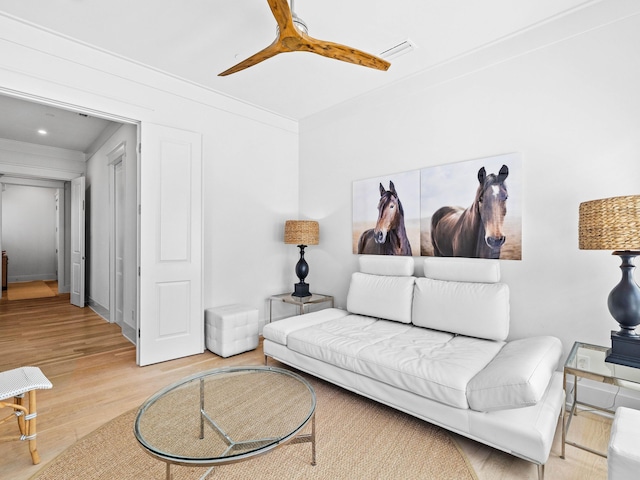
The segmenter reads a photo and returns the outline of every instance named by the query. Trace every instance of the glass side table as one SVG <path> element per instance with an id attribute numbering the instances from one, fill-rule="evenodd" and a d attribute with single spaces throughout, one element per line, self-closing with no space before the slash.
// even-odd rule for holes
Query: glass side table
<path id="1" fill-rule="evenodd" d="M 296 297 L 289 293 L 284 293 L 282 294 L 274 295 L 269 298 L 269 324 L 272 320 L 273 302 L 282 302 L 293 305 L 298 306 L 298 314 L 301 315 L 305 313 L 305 308 L 314 305 L 325 303 L 330 303 L 332 309 L 334 306 L 334 297 L 329 295 L 315 294 L 305 297 Z"/>
<path id="2" fill-rule="evenodd" d="M 606 458 L 607 454 L 577 443 L 566 440 L 573 416 L 577 414 L 576 409 L 578 405 L 597 410 L 614 414 L 612 410 L 580 401 L 578 394 L 578 378 L 583 378 L 628 389 L 640 390 L 640 369 L 606 362 L 605 358 L 609 347 L 588 344 L 579 342 L 575 342 L 566 360 L 563 371 L 563 386 L 566 393 L 567 375 L 574 375 L 574 386 L 573 401 L 562 429 L 562 459 L 565 454 L 565 445 L 570 445 Z"/>

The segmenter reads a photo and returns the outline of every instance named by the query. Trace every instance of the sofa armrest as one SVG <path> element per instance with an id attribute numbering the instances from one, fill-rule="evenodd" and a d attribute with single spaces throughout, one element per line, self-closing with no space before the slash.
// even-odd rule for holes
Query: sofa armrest
<path id="1" fill-rule="evenodd" d="M 478 411 L 489 411 L 522 407 L 534 405 L 541 399 L 552 377 L 558 366 L 562 353 L 562 344 L 558 338 L 547 336 L 543 336 L 511 341 L 507 343 L 490 363 L 473 378 L 467 386 L 467 399 L 471 409 Z"/>

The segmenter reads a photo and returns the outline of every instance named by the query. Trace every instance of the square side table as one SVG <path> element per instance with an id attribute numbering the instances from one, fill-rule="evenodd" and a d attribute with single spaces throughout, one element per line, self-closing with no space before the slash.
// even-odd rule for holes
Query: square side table
<path id="1" fill-rule="evenodd" d="M 319 294 L 315 294 L 305 297 L 296 297 L 289 293 L 284 293 L 269 297 L 269 324 L 272 320 L 273 302 L 282 302 L 293 305 L 298 306 L 298 314 L 301 315 L 305 313 L 305 307 L 312 305 L 316 305 L 324 303 L 330 303 L 330 307 L 334 308 L 334 297 L 329 295 Z"/>
<path id="2" fill-rule="evenodd" d="M 564 458 L 566 444 L 606 458 L 608 453 L 598 451 L 572 441 L 567 441 L 567 436 L 573 416 L 577 414 L 575 408 L 579 405 L 589 408 L 613 414 L 612 410 L 580 401 L 578 395 L 578 378 L 584 378 L 594 381 L 634 390 L 640 390 L 640 369 L 606 362 L 605 358 L 609 348 L 580 342 L 575 342 L 566 360 L 563 371 L 563 386 L 566 393 L 567 375 L 574 375 L 574 386 L 573 401 L 562 428 L 562 458 Z"/>

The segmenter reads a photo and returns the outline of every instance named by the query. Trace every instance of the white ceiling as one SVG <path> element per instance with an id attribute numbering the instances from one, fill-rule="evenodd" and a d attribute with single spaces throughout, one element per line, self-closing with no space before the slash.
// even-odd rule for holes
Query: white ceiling
<path id="1" fill-rule="evenodd" d="M 602 0 L 295 0 L 295 12 L 307 23 L 310 36 L 348 45 L 377 55 L 408 39 L 416 46 L 412 52 L 391 60 L 390 71 L 384 72 L 329 59 L 309 53 L 282 54 L 241 72 L 225 77 L 216 75 L 267 46 L 275 37 L 276 24 L 266 0 L 116 0 L 102 1 L 80 0 L 0 0 L 0 14 L 14 17 L 181 78 L 290 119 L 299 120 L 336 105 L 517 35 L 557 17 Z M 0 95 L 0 138 L 87 152 L 98 136 L 112 122 Z M 36 132 L 44 127 L 49 133 L 44 136 Z"/>
<path id="2" fill-rule="evenodd" d="M 295 0 L 295 12 L 307 23 L 310 36 L 345 44 L 376 55 L 408 38 L 417 46 L 413 52 L 392 60 L 391 68 L 384 72 L 328 59 L 309 53 L 290 53 L 277 56 L 247 70 L 225 77 L 217 74 L 270 44 L 275 37 L 276 24 L 266 0 L 117 0 L 101 1 L 79 0 L 0 0 L 0 13 L 13 16 L 182 78 L 291 119 L 298 120 L 362 94 L 395 82 L 521 32 L 572 9 L 595 3 L 588 0 Z"/>
<path id="3" fill-rule="evenodd" d="M 107 120 L 93 117 L 71 111 L 0 95 L 0 138 L 26 143 L 42 145 L 88 153 L 95 140 L 99 137 L 101 133 L 113 123 Z M 38 133 L 42 130 L 47 133 Z"/>

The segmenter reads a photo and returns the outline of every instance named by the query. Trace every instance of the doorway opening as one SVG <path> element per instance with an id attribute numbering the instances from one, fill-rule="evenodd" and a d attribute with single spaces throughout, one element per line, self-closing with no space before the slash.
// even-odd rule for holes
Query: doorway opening
<path id="1" fill-rule="evenodd" d="M 64 213 L 60 206 L 64 201 L 65 182 L 48 180 L 19 178 L 11 176 L 5 176 L 0 179 L 2 186 L 0 202 L 2 222 L 0 226 L 3 256 L 2 257 L 3 299 L 7 301 L 57 296 L 60 285 L 64 285 L 64 257 L 60 247 L 64 240 L 61 236 L 63 232 Z"/>
<path id="2" fill-rule="evenodd" d="M 43 183 L 49 193 L 54 192 L 52 218 L 47 217 L 53 232 L 39 250 L 46 251 L 46 261 L 35 260 L 31 266 L 23 259 L 30 258 L 24 247 L 24 238 L 39 238 L 42 234 L 19 233 L 20 223 L 8 223 L 11 215 L 0 218 L 0 248 L 6 251 L 7 292 L 18 293 L 11 283 L 20 283 L 23 298 L 37 298 L 39 290 L 43 296 L 66 294 L 77 299 L 71 303 L 80 306 L 86 304 L 106 320 L 119 325 L 125 337 L 136 344 L 137 275 L 122 265 L 137 265 L 137 165 L 138 123 L 127 119 L 73 107 L 15 92 L 5 92 L 0 88 L 0 109 L 4 112 L 0 124 L 0 149 L 3 153 L 0 162 L 0 183 L 14 189 L 14 183 L 27 182 Z M 77 202 L 84 222 L 73 222 L 75 211 L 71 205 L 74 198 L 71 185 L 80 179 L 86 183 Z M 84 254 L 76 248 L 79 239 L 87 245 Z M 0 197 L 0 213 L 3 209 L 2 197 L 8 198 L 6 190 Z M 40 129 L 48 133 L 40 137 L 35 132 Z M 33 209 L 22 221 L 34 215 Z M 125 308 L 132 313 L 125 319 Z M 10 237 L 15 233 L 18 241 L 14 242 Z M 3 301 L 12 295 L 5 294 Z"/>
<path id="3" fill-rule="evenodd" d="M 141 366 L 200 353 L 204 351 L 204 333 L 202 312 L 203 252 L 202 180 L 203 160 L 203 135 L 199 132 L 146 122 L 142 124 L 131 120 L 10 91 L 0 88 L 0 97 L 3 92 L 33 102 L 45 102 L 45 107 L 59 109 L 86 118 L 98 117 L 113 123 L 115 130 L 100 135 L 90 150 L 74 163 L 72 159 L 66 163 L 67 169 L 35 161 L 19 168 L 0 157 L 0 174 L 20 174 L 32 177 L 57 178 L 68 182 L 83 175 L 86 179 L 85 200 L 86 238 L 86 297 L 89 306 L 105 319 L 115 323 L 117 315 L 110 296 L 122 291 L 122 322 L 131 328 L 121 330 L 136 346 L 137 364 Z M 110 261 L 117 256 L 117 243 L 111 243 L 121 221 L 114 193 L 110 196 L 108 155 L 124 141 L 126 158 L 135 160 L 123 162 L 124 175 L 118 180 L 115 161 L 113 182 L 123 181 L 124 185 L 124 229 L 124 241 L 122 256 L 122 290 L 112 288 L 109 278 L 118 271 L 117 263 Z M 65 266 L 71 265 L 71 250 L 66 250 L 66 239 L 75 233 L 72 227 L 65 239 Z M 74 269 L 69 267 L 69 287 L 74 285 Z M 145 144 L 144 155 L 140 147 L 141 143 Z"/>

